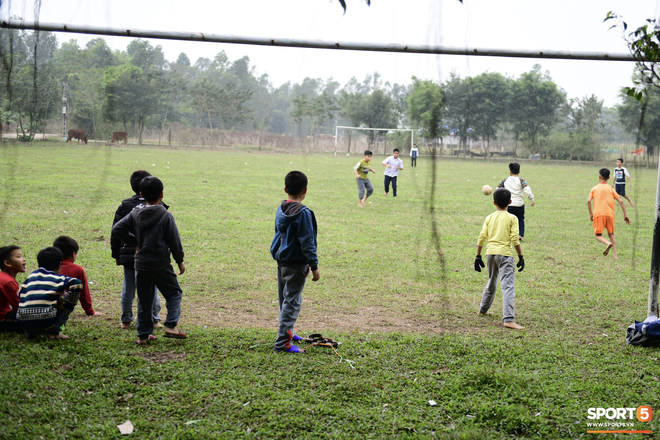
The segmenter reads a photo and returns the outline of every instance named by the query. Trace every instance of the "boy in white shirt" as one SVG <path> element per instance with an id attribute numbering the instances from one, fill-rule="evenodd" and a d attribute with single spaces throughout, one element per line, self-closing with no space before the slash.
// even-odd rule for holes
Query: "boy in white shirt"
<path id="1" fill-rule="evenodd" d="M 511 203 L 508 207 L 508 212 L 516 216 L 519 221 L 519 232 L 521 241 L 524 237 L 525 229 L 524 214 L 525 214 L 524 197 L 525 193 L 531 202 L 531 207 L 535 204 L 533 195 L 531 189 L 525 180 L 519 177 L 520 169 L 520 165 L 517 163 L 509 163 L 510 176 L 499 183 L 497 188 L 504 188 L 510 191 L 511 195 Z"/>
<path id="2" fill-rule="evenodd" d="M 385 192 L 385 196 L 387 196 L 389 192 L 389 188 L 390 182 L 392 183 L 393 197 L 397 197 L 397 179 L 399 171 L 403 169 L 403 164 L 401 159 L 399 159 L 399 152 L 398 148 L 393 150 L 393 155 L 386 158 L 382 163 L 386 168 L 384 173 L 385 177 L 384 184 Z"/>

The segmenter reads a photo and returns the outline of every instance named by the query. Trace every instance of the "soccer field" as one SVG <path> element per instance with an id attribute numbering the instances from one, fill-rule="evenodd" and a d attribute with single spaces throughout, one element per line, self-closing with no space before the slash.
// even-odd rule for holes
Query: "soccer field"
<path id="1" fill-rule="evenodd" d="M 627 325 L 646 316 L 656 170 L 626 164 L 634 179 L 628 191 L 636 207 L 626 206 L 632 224 L 625 225 L 618 205 L 616 221 L 619 260 L 602 256 L 603 246 L 594 239 L 585 202 L 590 188 L 598 183 L 598 167 L 522 163 L 521 173 L 535 193 L 536 207 L 526 206 L 525 271 L 516 275 L 516 321 L 527 329 L 518 331 L 502 329 L 500 291 L 487 318 L 475 316 L 487 274 L 473 272 L 476 242 L 484 217 L 493 211 L 492 197 L 480 194 L 483 184 L 494 186 L 509 173 L 506 162 L 438 160 L 435 200 L 430 201 L 431 167 L 429 156 L 420 158 L 416 169 L 404 158 L 396 199 L 383 196 L 382 155 L 372 158 L 378 172 L 369 176 L 376 189 L 365 208 L 358 208 L 353 166 L 361 157 L 314 155 L 71 145 L 8 145 L 0 148 L 0 245 L 19 244 L 28 258 L 28 273 L 36 268 L 36 253 L 64 233 L 80 243 L 78 262 L 87 272 L 95 309 L 107 315 L 88 319 L 78 308 L 66 328 L 70 342 L 25 341 L 16 335 L 0 335 L 0 349 L 4 362 L 1 430 L 15 437 L 119 437 L 116 425 L 131 419 L 140 438 L 330 437 L 409 436 L 449 438 L 575 438 L 591 429 L 658 430 L 657 421 L 599 420 L 632 423 L 633 427 L 589 428 L 588 408 L 655 406 L 658 384 L 658 350 L 627 347 L 624 338 Z M 115 208 L 132 193 L 127 179 L 136 169 L 146 169 L 163 180 L 166 200 L 177 222 L 186 254 L 187 271 L 180 279 L 184 295 L 180 328 L 190 336 L 187 341 L 158 340 L 148 348 L 134 347 L 135 330 L 119 330 L 119 300 L 123 273 L 110 257 L 110 229 Z M 315 346 L 304 357 L 272 354 L 278 315 L 275 263 L 269 253 L 276 208 L 284 197 L 284 175 L 291 170 L 304 171 L 310 180 L 305 204 L 317 214 L 321 281 L 307 284 L 297 334 L 320 333 L 343 342 L 337 353 Z M 440 242 L 431 234 L 434 217 Z"/>

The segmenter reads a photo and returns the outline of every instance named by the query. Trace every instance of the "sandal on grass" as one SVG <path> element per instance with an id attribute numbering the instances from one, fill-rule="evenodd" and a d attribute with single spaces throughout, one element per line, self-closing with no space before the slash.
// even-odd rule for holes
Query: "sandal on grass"
<path id="1" fill-rule="evenodd" d="M 171 333 L 165 332 L 164 336 L 167 338 L 182 339 L 186 339 L 187 337 L 187 335 L 179 330 L 177 330 L 177 333 Z"/>

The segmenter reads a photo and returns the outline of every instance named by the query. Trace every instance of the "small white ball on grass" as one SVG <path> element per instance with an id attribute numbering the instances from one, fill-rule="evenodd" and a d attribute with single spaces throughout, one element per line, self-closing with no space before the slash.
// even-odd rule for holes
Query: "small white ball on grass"
<path id="1" fill-rule="evenodd" d="M 482 188 L 482 192 L 484 195 L 488 195 L 492 194 L 493 190 L 491 186 L 489 185 L 484 185 Z"/>

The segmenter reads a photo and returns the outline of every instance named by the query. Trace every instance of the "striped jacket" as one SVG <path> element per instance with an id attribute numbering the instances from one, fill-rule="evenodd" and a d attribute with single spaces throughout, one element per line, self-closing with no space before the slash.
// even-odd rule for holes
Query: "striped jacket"
<path id="1" fill-rule="evenodd" d="M 62 301 L 65 308 L 72 311 L 78 301 L 83 285 L 80 280 L 62 275 L 56 273 L 43 268 L 39 268 L 28 276 L 21 286 L 19 293 L 19 306 L 17 316 L 19 320 L 26 321 L 54 318 L 57 314 L 57 309 L 58 301 Z"/>

